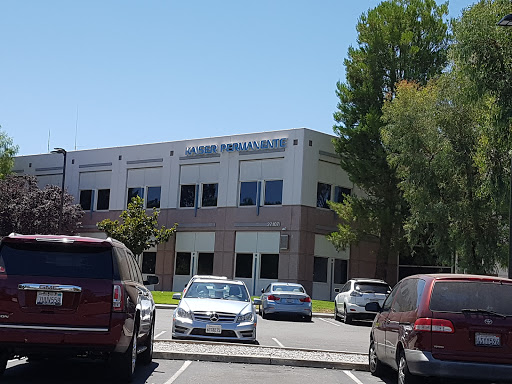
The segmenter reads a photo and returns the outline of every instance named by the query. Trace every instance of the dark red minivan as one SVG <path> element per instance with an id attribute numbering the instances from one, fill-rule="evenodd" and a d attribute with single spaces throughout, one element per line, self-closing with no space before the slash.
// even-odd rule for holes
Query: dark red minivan
<path id="1" fill-rule="evenodd" d="M 378 376 L 381 372 L 384 364 L 398 371 L 398 383 L 404 384 L 421 382 L 424 377 L 441 377 L 512 383 L 512 280 L 490 276 L 455 274 L 426 274 L 410 276 L 400 281 L 393 289 L 381 308 L 378 303 L 370 303 L 365 306 L 367 310 L 377 312 L 370 335 L 369 363 L 371 373 Z"/>
<path id="2" fill-rule="evenodd" d="M 78 356 L 111 360 L 116 370 L 116 377 L 127 381 L 131 380 L 137 360 L 148 365 L 152 361 L 155 306 L 151 293 L 143 284 L 155 284 L 158 278 L 154 276 L 151 281 L 143 282 L 140 270 L 131 252 L 120 242 L 110 239 L 99 239 L 74 236 L 12 235 L 2 238 L 0 245 L 0 375 L 4 372 L 8 358 L 25 356 L 33 360 L 56 356 Z"/>

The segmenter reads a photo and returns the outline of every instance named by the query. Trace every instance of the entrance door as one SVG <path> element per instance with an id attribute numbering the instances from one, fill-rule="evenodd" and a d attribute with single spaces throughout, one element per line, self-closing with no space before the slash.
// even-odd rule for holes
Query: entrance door
<path id="1" fill-rule="evenodd" d="M 333 300 L 336 294 L 335 288 L 342 288 L 343 284 L 347 281 L 347 260 L 330 257 L 319 257 L 315 256 L 314 259 L 313 286 L 313 292 L 312 292 L 314 299 L 321 300 Z"/>
<path id="2" fill-rule="evenodd" d="M 173 285 L 173 292 L 181 292 L 192 276 L 197 275 L 213 275 L 213 268 L 214 252 L 177 252 L 176 254 L 175 273 Z"/>

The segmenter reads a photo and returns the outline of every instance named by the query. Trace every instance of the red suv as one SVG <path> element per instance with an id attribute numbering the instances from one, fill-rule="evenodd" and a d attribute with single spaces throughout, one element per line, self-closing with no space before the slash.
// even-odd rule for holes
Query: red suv
<path id="1" fill-rule="evenodd" d="M 9 358 L 26 356 L 30 359 L 39 359 L 54 356 L 80 356 L 110 360 L 115 368 L 117 377 L 128 382 L 132 379 L 136 361 L 148 364 L 152 361 L 155 306 L 151 293 L 143 284 L 156 284 L 159 279 L 155 276 L 144 282 L 139 268 L 131 252 L 120 242 L 110 239 L 104 240 L 84 237 L 68 236 L 18 235 L 13 234 L 2 239 L 0 243 L 0 375 L 4 372 Z"/>
<path id="2" fill-rule="evenodd" d="M 512 379 L 512 306 L 509 301 L 512 296 L 512 280 L 489 276 L 453 274 L 428 274 L 410 276 L 400 281 L 391 292 L 381 308 L 377 302 L 366 304 L 366 310 L 377 312 L 370 335 L 369 363 L 371 373 L 378 376 L 381 372 L 384 364 L 398 371 L 398 383 L 403 384 L 422 381 L 425 376 L 508 382 Z"/>

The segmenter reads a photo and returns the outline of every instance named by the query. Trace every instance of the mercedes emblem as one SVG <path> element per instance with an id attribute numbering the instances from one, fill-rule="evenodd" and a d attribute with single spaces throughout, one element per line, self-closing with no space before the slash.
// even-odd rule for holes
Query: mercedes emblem
<path id="1" fill-rule="evenodd" d="M 219 319 L 219 315 L 215 313 L 211 313 L 210 316 L 210 321 L 215 322 L 217 322 Z"/>

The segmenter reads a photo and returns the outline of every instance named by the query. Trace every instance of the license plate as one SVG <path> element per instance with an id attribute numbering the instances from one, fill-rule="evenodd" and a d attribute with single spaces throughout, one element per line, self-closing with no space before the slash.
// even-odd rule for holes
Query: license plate
<path id="1" fill-rule="evenodd" d="M 286 299 L 286 303 L 290 304 L 294 303 L 294 299 Z"/>
<path id="2" fill-rule="evenodd" d="M 61 292 L 51 292 L 37 291 L 36 305 L 57 306 L 62 306 L 62 299 L 63 293 Z"/>
<path id="3" fill-rule="evenodd" d="M 207 324 L 206 327 L 206 333 L 219 334 L 221 334 L 222 330 L 221 325 L 215 325 Z"/>
<path id="4" fill-rule="evenodd" d="M 475 345 L 478 346 L 500 346 L 501 342 L 500 335 L 483 333 L 476 333 L 475 336 Z"/>

